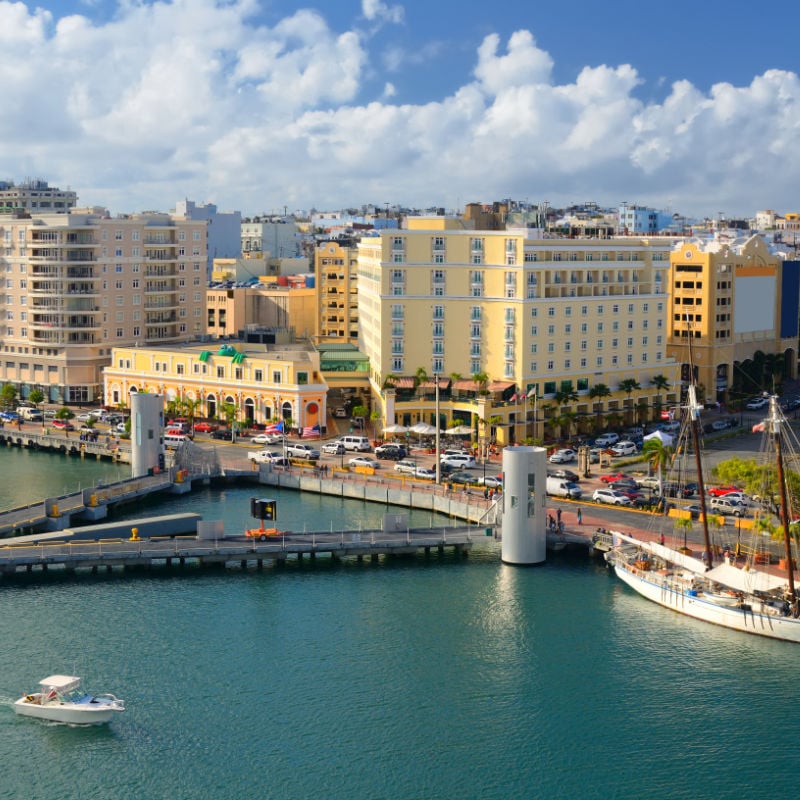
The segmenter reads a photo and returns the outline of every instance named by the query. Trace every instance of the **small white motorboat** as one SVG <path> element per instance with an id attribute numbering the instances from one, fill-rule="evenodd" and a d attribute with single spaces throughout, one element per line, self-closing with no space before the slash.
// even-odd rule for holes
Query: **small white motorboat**
<path id="1" fill-rule="evenodd" d="M 125 711 L 124 701 L 111 694 L 90 695 L 81 688 L 81 679 L 74 676 L 52 675 L 39 682 L 40 690 L 23 696 L 14 703 L 14 710 L 17 714 L 64 723 L 82 725 L 108 723 L 115 712 Z"/>

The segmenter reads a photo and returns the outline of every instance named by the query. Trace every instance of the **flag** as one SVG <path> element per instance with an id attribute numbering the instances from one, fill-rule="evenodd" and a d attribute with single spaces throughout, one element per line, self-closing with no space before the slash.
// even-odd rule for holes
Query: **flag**
<path id="1" fill-rule="evenodd" d="M 302 428 L 302 438 L 311 438 L 320 437 L 320 426 L 318 425 L 307 427 Z"/>
<path id="2" fill-rule="evenodd" d="M 752 433 L 760 432 L 764 432 L 765 428 L 765 426 L 764 422 L 760 422 L 762 423 L 755 424 L 752 428 Z"/>
<path id="3" fill-rule="evenodd" d="M 277 433 L 283 433 L 284 429 L 283 421 L 276 424 L 267 425 L 264 430 L 264 433 L 270 434 Z"/>

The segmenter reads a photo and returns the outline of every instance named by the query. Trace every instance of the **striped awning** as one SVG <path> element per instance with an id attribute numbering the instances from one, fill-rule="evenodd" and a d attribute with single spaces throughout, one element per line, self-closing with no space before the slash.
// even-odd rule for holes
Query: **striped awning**
<path id="1" fill-rule="evenodd" d="M 409 377 L 403 376 L 397 378 L 392 382 L 392 386 L 397 389 L 414 389 L 414 377 Z"/>
<path id="2" fill-rule="evenodd" d="M 513 387 L 515 385 L 514 382 L 502 381 L 492 381 L 487 387 L 489 392 L 501 392 Z"/>
<path id="3" fill-rule="evenodd" d="M 452 389 L 456 390 L 467 391 L 478 391 L 480 386 L 473 381 L 468 379 L 460 379 L 453 382 Z"/>
<path id="4" fill-rule="evenodd" d="M 435 390 L 436 384 L 435 379 L 429 379 L 419 384 L 419 388 L 424 389 L 430 389 Z M 450 385 L 451 382 L 449 378 L 443 377 L 439 379 L 439 389 L 447 389 Z"/>

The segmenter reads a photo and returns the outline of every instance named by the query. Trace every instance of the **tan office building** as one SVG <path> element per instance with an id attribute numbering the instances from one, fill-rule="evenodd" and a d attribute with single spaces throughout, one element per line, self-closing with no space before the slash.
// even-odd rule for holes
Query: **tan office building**
<path id="1" fill-rule="evenodd" d="M 434 422 L 434 375 L 440 375 L 440 427 L 461 423 L 472 427 L 477 435 L 503 443 L 541 437 L 545 433 L 573 432 L 654 417 L 659 407 L 676 401 L 677 363 L 667 355 L 666 316 L 670 242 L 629 237 L 618 239 L 528 239 L 525 230 L 487 231 L 468 230 L 455 218 L 408 218 L 408 229 L 362 239 L 358 247 L 359 347 L 370 357 L 373 398 L 386 423 Z M 610 396 L 595 395 L 596 387 L 608 387 Z M 635 382 L 640 388 L 625 388 L 625 381 Z"/>
<path id="2" fill-rule="evenodd" d="M 0 311 L 1 382 L 14 384 L 24 399 L 34 387 L 43 390 L 50 403 L 102 402 L 102 369 L 110 363 L 112 347 L 122 344 L 180 343 L 195 338 L 205 330 L 206 223 L 166 214 L 149 213 L 111 218 L 105 208 L 73 209 L 67 213 L 0 215 L 0 269 L 4 274 Z"/>
<path id="3" fill-rule="evenodd" d="M 315 333 L 319 341 L 340 341 L 356 344 L 358 340 L 358 291 L 357 280 L 358 248 L 349 243 L 345 244 L 335 241 L 326 241 L 317 246 L 315 253 L 315 270 L 317 286 L 318 315 Z"/>
<path id="4" fill-rule="evenodd" d="M 754 236 L 732 242 L 694 239 L 679 243 L 671 255 L 670 283 L 671 289 L 668 352 L 680 365 L 682 386 L 687 386 L 691 377 L 691 364 L 705 400 L 725 402 L 744 399 L 762 390 L 771 390 L 771 374 L 793 378 L 797 376 L 798 318 L 800 287 L 799 262 L 785 260 L 779 252 L 772 252 L 762 237 Z M 758 377 L 745 364 L 759 355 L 768 359 Z"/>

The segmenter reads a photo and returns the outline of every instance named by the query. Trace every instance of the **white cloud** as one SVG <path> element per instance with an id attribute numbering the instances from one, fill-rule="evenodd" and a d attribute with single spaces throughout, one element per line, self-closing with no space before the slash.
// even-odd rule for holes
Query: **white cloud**
<path id="1" fill-rule="evenodd" d="M 391 6 L 381 0 L 362 0 L 362 13 L 365 18 L 370 21 L 377 21 L 398 24 L 402 23 L 404 19 L 404 8 L 400 5 L 395 5 Z"/>
<path id="2" fill-rule="evenodd" d="M 588 65 L 570 82 L 555 82 L 552 58 L 527 31 L 517 31 L 505 43 L 495 33 L 476 46 L 474 75 L 435 102 L 398 104 L 395 76 L 389 83 L 369 57 L 368 41 L 355 30 L 338 30 L 316 10 L 300 10 L 270 27 L 258 22 L 258 0 L 177 0 L 152 4 L 125 0 L 111 21 L 100 24 L 78 14 L 56 20 L 50 12 L 0 0 L 0 34 L 5 56 L 0 65 L 6 113 L 0 116 L 0 176 L 21 178 L 32 174 L 77 190 L 81 201 L 121 211 L 168 207 L 183 196 L 253 213 L 276 207 L 333 207 L 369 202 L 448 206 L 511 196 L 549 200 L 553 205 L 586 198 L 611 205 L 624 198 L 659 206 L 671 202 L 683 213 L 749 213 L 762 206 L 794 211 L 800 164 L 795 157 L 800 129 L 800 80 L 794 72 L 770 70 L 743 86 L 719 83 L 705 93 L 687 81 L 676 81 L 660 103 L 638 99 L 639 74 L 631 65 Z M 398 6 L 364 2 L 363 15 L 377 22 Z M 420 54 L 399 50 L 391 63 L 398 72 Z M 373 90 L 373 101 L 360 99 Z"/>

